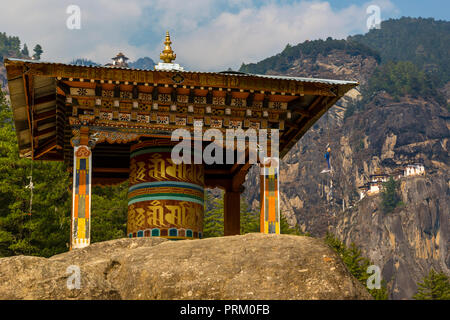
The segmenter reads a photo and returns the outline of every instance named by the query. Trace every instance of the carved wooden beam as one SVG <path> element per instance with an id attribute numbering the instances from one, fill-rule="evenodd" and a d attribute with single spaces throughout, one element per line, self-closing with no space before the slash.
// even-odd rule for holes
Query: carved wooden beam
<path id="1" fill-rule="evenodd" d="M 57 81 L 57 87 L 61 89 L 66 95 L 70 95 L 70 86 L 65 83 L 62 81 Z"/>
<path id="2" fill-rule="evenodd" d="M 54 101 L 56 101 L 56 94 L 53 94 L 49 95 L 41 97 L 34 99 L 34 105 L 37 105 L 46 103 Z"/>
<path id="3" fill-rule="evenodd" d="M 35 115 L 34 117 L 34 121 L 39 121 L 54 117 L 56 117 L 56 110 L 48 110 L 50 111 L 43 112 Z"/>

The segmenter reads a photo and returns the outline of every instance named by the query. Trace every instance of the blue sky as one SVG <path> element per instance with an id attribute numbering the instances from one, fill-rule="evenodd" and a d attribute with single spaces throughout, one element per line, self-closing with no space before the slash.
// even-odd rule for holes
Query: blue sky
<path id="1" fill-rule="evenodd" d="M 423 17 L 425 18 L 432 17 L 439 20 L 450 20 L 450 1 L 448 0 L 393 0 L 394 5 L 398 8 L 399 12 L 396 14 L 387 14 L 385 18 L 398 18 L 402 16 Z M 340 9 L 355 3 L 363 3 L 366 1 L 342 0 L 332 0 L 328 2 L 330 2 L 335 9 Z"/>
<path id="2" fill-rule="evenodd" d="M 367 1 L 345 0 L 211 0 L 67 0 L 14 0 L 3 6 L 0 12 L 0 32 L 18 36 L 32 48 L 38 42 L 44 49 L 42 60 L 68 62 L 75 58 L 88 58 L 100 63 L 107 63 L 112 56 L 121 51 L 133 60 L 147 55 L 157 62 L 166 30 L 170 30 L 174 49 L 177 54 L 177 62 L 189 70 L 210 71 L 224 70 L 230 67 L 237 70 L 241 63 L 255 62 L 278 53 L 289 43 L 295 44 L 308 40 L 330 37 L 341 39 L 351 34 L 367 32 L 368 15 L 366 10 L 369 5 L 379 6 L 382 20 L 404 16 L 418 16 L 449 20 L 450 10 L 450 0 L 409 1 L 403 0 L 381 0 Z M 70 14 L 66 13 L 68 5 L 78 5 L 81 13 L 81 29 L 71 29 L 65 27 Z"/>

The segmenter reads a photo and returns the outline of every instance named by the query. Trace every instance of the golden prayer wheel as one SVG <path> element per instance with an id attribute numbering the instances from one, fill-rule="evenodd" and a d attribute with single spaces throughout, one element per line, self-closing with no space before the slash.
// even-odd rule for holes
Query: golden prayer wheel
<path id="1" fill-rule="evenodd" d="M 128 210 L 127 231 L 128 237 L 146 237 L 155 236 L 173 239 L 187 239 L 202 238 L 204 206 L 204 169 L 203 164 L 174 164 L 171 158 L 171 153 L 173 145 L 170 141 L 153 140 L 138 143 L 131 148 L 130 163 L 130 183 L 128 195 Z"/>

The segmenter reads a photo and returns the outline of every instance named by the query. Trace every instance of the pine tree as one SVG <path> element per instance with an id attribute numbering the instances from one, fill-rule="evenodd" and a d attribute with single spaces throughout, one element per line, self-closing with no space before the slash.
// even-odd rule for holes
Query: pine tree
<path id="1" fill-rule="evenodd" d="M 0 91 L 0 256 L 8 256 L 21 254 L 32 255 L 49 256 L 68 250 L 66 245 L 69 241 L 70 219 L 70 197 L 67 186 L 69 185 L 69 175 L 63 163 L 39 161 L 33 162 L 33 173 L 31 173 L 31 159 L 19 158 L 17 139 L 14 129 L 11 109 L 4 97 L 4 93 Z M 30 189 L 25 188 L 30 182 L 29 176 L 32 176 L 34 184 L 32 210 L 30 213 Z"/>
<path id="2" fill-rule="evenodd" d="M 329 233 L 327 233 L 325 238 L 325 242 L 339 255 L 351 274 L 356 278 L 366 287 L 367 283 L 367 279 L 371 276 L 367 272 L 368 267 L 373 264 L 370 260 L 362 256 L 361 250 L 353 243 L 348 247 L 342 242 L 338 239 Z M 369 293 L 377 300 L 388 300 L 388 292 L 386 286 L 385 281 L 381 281 L 381 289 L 368 289 Z"/>
<path id="3" fill-rule="evenodd" d="M 127 181 L 118 185 L 112 186 L 94 186 L 92 190 L 91 239 L 92 243 L 127 237 L 126 236 L 128 208 L 128 189 L 129 183 Z"/>
<path id="4" fill-rule="evenodd" d="M 424 277 L 422 282 L 418 282 L 418 289 L 417 293 L 413 297 L 414 299 L 419 300 L 450 300 L 450 282 L 448 276 L 442 272 L 438 273 L 433 269 L 431 269 L 428 276 Z"/>
<path id="5" fill-rule="evenodd" d="M 224 235 L 223 217 L 224 211 L 224 203 L 222 197 L 213 199 L 208 193 L 205 193 L 206 201 L 207 202 L 205 207 L 208 209 L 205 211 L 203 223 L 203 238 L 212 237 L 218 237 Z"/>
<path id="6" fill-rule="evenodd" d="M 393 211 L 400 203 L 400 199 L 397 193 L 398 182 L 397 182 L 392 178 L 394 177 L 390 177 L 390 178 L 387 182 L 383 183 L 383 186 L 381 194 L 382 198 L 382 206 L 383 210 L 385 213 L 389 213 Z"/>
<path id="7" fill-rule="evenodd" d="M 24 46 L 21 52 L 25 57 L 29 57 L 29 52 L 28 48 L 26 44 L 24 44 Z"/>
<path id="8" fill-rule="evenodd" d="M 259 232 L 260 230 L 259 212 L 254 210 L 251 210 L 248 205 L 245 199 L 241 198 L 240 207 L 241 212 L 240 223 L 240 233 L 243 234 L 254 232 Z"/>
<path id="9" fill-rule="evenodd" d="M 305 236 L 309 236 L 309 234 L 307 233 L 303 233 L 298 225 L 296 225 L 293 227 L 290 226 L 287 221 L 287 220 L 282 212 L 280 215 L 280 233 L 283 234 L 301 235 Z"/>
<path id="10" fill-rule="evenodd" d="M 43 50 L 41 46 L 41 45 L 38 44 L 34 47 L 33 52 L 34 50 L 33 58 L 36 60 L 40 60 L 41 56 L 43 52 Z"/>

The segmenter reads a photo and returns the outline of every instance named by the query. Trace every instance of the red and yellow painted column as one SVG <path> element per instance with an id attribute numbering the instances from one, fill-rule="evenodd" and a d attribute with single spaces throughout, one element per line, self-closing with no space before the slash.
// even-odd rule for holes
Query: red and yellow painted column
<path id="1" fill-rule="evenodd" d="M 91 209 L 91 185 L 92 163 L 92 153 L 90 147 L 84 145 L 74 147 L 73 185 L 72 214 L 72 223 L 71 228 L 72 232 L 71 243 L 71 249 L 87 247 L 90 243 L 90 231 L 91 219 L 90 215 Z"/>
<path id="2" fill-rule="evenodd" d="M 280 219 L 279 196 L 279 159 L 274 157 L 263 158 L 265 159 L 261 165 L 260 180 L 260 201 L 261 205 L 260 226 L 260 233 L 273 233 L 280 234 Z"/>
<path id="3" fill-rule="evenodd" d="M 204 164 L 174 164 L 171 158 L 172 143 L 162 140 L 152 140 L 135 144 L 131 149 L 130 162 L 130 183 L 128 197 L 128 210 L 127 231 L 128 237 L 147 237 L 154 236 L 172 239 L 189 239 L 202 238 L 203 228 L 204 200 Z"/>

